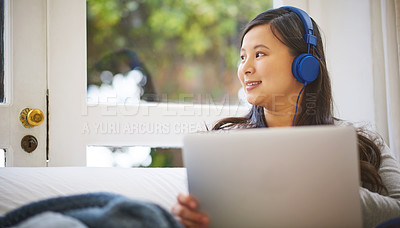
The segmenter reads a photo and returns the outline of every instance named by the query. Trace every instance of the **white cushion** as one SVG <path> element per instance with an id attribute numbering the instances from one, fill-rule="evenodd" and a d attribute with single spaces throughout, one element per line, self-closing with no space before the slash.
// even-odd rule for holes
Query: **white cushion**
<path id="1" fill-rule="evenodd" d="M 135 199 L 147 200 L 159 204 L 168 210 L 176 203 L 176 196 L 182 192 L 187 192 L 186 168 L 99 168 L 77 167 L 57 167 L 35 168 L 26 168 L 8 167 L 6 168 L 0 168 L 0 214 L 3 214 L 22 205 L 32 202 L 52 197 L 92 192 L 108 192 L 117 193 Z"/>

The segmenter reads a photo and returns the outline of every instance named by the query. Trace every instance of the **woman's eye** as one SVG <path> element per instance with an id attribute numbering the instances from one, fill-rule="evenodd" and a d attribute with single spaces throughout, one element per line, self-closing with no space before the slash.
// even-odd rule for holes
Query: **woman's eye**
<path id="1" fill-rule="evenodd" d="M 240 58 L 243 62 L 246 58 L 244 57 L 246 56 L 241 55 Z"/>
<path id="2" fill-rule="evenodd" d="M 264 54 L 260 52 L 256 53 L 256 55 L 257 59 L 259 57 L 264 56 Z"/>

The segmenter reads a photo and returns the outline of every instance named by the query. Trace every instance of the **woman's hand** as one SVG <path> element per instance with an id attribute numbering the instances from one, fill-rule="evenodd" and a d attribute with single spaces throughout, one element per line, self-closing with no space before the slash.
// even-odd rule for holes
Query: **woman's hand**
<path id="1" fill-rule="evenodd" d="M 182 193 L 178 195 L 177 200 L 177 204 L 175 204 L 172 208 L 172 212 L 176 217 L 179 222 L 183 224 L 186 228 L 193 227 L 206 228 L 209 224 L 209 220 L 208 216 L 198 211 L 197 210 L 198 203 L 194 197 L 190 195 Z"/>

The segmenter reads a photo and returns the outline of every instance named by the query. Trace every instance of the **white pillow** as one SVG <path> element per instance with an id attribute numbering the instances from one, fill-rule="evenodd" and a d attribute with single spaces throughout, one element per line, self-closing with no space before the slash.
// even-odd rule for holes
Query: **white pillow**
<path id="1" fill-rule="evenodd" d="M 185 168 L 100 168 L 78 167 L 57 167 L 35 168 L 26 168 L 8 167 L 6 168 L 0 168 L 0 214 L 3 214 L 11 210 L 28 203 L 52 197 L 93 192 L 110 192 L 120 194 L 135 199 L 147 200 L 159 204 L 169 211 L 172 206 L 176 203 L 176 197 L 179 193 L 183 192 L 187 193 L 187 181 Z"/>

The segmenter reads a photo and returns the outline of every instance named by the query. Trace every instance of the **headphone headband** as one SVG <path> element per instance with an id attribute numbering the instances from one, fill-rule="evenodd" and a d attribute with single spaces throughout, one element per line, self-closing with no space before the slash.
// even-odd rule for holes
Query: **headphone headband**
<path id="1" fill-rule="evenodd" d="M 300 18 L 305 30 L 304 40 L 308 47 L 307 53 L 303 53 L 294 58 L 292 65 L 292 71 L 293 75 L 299 82 L 304 83 L 304 86 L 314 81 L 318 76 L 320 72 L 320 67 L 319 60 L 314 56 L 314 52 L 316 48 L 317 40 L 316 36 L 314 34 L 313 28 L 312 21 L 308 14 L 304 11 L 298 8 L 293 7 L 289 6 L 284 6 L 279 9 L 285 9 L 292 12 L 296 13 L 299 18 Z"/>
<path id="2" fill-rule="evenodd" d="M 304 11 L 298 8 L 290 6 L 283 6 L 285 7 L 281 7 L 281 9 L 286 9 L 295 13 L 298 15 L 302 22 L 305 30 L 305 34 L 303 38 L 304 38 L 305 42 L 310 45 L 316 46 L 317 42 L 317 39 L 315 35 L 314 37 L 313 27 L 311 19 L 308 14 Z"/>

